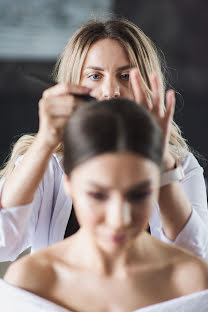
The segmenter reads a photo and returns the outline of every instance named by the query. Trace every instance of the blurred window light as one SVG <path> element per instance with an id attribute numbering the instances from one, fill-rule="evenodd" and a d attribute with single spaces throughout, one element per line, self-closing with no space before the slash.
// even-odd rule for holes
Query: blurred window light
<path id="1" fill-rule="evenodd" d="M 112 0 L 75 0 L 37 0 L 33 1 L 23 0 L 19 0 L 16 2 L 13 0 L 0 0 L 0 59 L 29 59 L 34 59 L 48 60 L 57 58 L 58 54 L 63 50 L 63 48 L 70 37 L 75 31 L 82 24 L 94 16 L 105 17 L 110 13 L 112 5 Z"/>

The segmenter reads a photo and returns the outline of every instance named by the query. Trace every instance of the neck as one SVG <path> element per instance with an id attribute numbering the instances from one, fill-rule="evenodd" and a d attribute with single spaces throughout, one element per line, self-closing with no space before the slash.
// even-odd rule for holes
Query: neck
<path id="1" fill-rule="evenodd" d="M 110 275 L 117 276 L 126 275 L 129 268 L 140 263 L 146 263 L 147 248 L 146 246 L 148 245 L 147 240 L 151 239 L 149 234 L 145 232 L 137 236 L 135 240 L 131 241 L 131 243 L 123 248 L 107 251 L 103 248 L 97 245 L 90 235 L 83 229 L 79 229 L 79 240 L 80 252 L 86 256 L 81 258 L 81 267 L 84 263 L 84 266 L 88 269 L 100 275 Z"/>

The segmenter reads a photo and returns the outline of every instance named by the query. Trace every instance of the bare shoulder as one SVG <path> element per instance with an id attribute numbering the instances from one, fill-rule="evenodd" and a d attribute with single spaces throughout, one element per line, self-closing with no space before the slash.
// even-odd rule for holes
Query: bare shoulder
<path id="1" fill-rule="evenodd" d="M 40 253 L 39 252 L 33 255 L 28 255 L 22 258 L 11 264 L 6 273 L 3 279 L 8 283 L 13 285 L 24 289 L 34 293 L 38 295 L 42 295 L 49 290 L 55 278 L 55 274 L 52 263 L 50 263 L 50 258 L 46 255 L 48 254 Z"/>
<path id="2" fill-rule="evenodd" d="M 189 253 L 184 253 L 182 252 L 180 256 L 176 262 L 174 263 L 173 268 L 172 280 L 177 288 L 181 293 L 183 295 L 199 291 L 206 289 L 208 289 L 208 263 L 207 263 L 198 257 L 195 256 Z"/>
<path id="3" fill-rule="evenodd" d="M 163 263 L 163 267 L 165 267 L 168 269 L 168 273 L 166 276 L 170 284 L 170 288 L 179 296 L 190 294 L 195 292 L 203 290 L 208 289 L 208 263 L 191 253 L 179 247 L 169 245 L 157 240 L 154 240 L 154 244 L 156 245 L 157 254 L 155 251 L 156 256 L 155 263 Z"/>

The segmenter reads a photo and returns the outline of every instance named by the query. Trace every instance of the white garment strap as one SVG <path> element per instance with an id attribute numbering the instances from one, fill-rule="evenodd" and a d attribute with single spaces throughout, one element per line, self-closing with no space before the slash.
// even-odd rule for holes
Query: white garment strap
<path id="1" fill-rule="evenodd" d="M 178 165 L 177 167 L 172 170 L 166 171 L 161 174 L 161 179 L 160 186 L 164 186 L 169 184 L 175 181 L 181 181 L 184 177 L 184 173 L 181 165 Z"/>

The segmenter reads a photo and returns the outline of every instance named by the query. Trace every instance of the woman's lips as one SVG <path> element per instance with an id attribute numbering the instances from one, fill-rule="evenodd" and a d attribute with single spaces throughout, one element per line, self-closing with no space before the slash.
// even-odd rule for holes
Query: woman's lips
<path id="1" fill-rule="evenodd" d="M 119 233 L 113 232 L 108 233 L 104 232 L 101 233 L 101 231 L 98 235 L 101 239 L 101 240 L 111 243 L 115 244 L 119 244 L 123 243 L 129 239 L 132 236 L 130 232 L 128 231 Z"/>
<path id="2" fill-rule="evenodd" d="M 115 243 L 121 243 L 125 240 L 126 236 L 125 234 L 118 234 L 120 235 L 115 234 L 117 235 L 112 235 L 110 236 L 110 240 Z"/>

